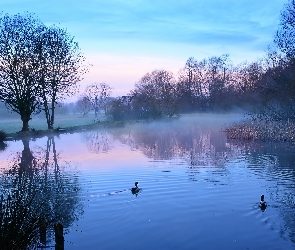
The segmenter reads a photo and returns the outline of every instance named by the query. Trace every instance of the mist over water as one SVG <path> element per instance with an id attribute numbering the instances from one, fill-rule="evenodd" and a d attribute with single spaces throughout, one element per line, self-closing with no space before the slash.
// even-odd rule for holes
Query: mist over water
<path id="1" fill-rule="evenodd" d="M 40 138 L 26 144 L 20 141 L 10 142 L 7 149 L 0 153 L 0 162 L 3 169 L 1 176 L 11 168 L 11 160 L 17 155 L 23 156 L 24 147 L 43 163 L 48 159 L 53 178 L 57 172 L 69 180 L 63 190 L 68 200 L 78 200 L 79 207 L 70 206 L 75 217 L 71 217 L 71 223 L 66 224 L 65 249 L 288 249 L 295 249 L 295 196 L 295 149 L 291 144 L 277 143 L 262 143 L 254 141 L 237 141 L 227 140 L 223 128 L 234 121 L 243 120 L 243 115 L 208 114 L 185 115 L 178 119 L 155 122 L 131 124 L 121 128 L 86 131 L 82 133 L 64 134 L 54 138 L 54 152 L 52 138 Z M 258 206 L 262 193 L 268 205 L 263 212 Z M 136 180 L 141 191 L 133 195 L 131 190 Z M 56 171 L 55 165 L 64 166 Z M 45 157 L 37 157 L 42 151 Z M 67 211 L 61 210 L 66 215 Z"/>

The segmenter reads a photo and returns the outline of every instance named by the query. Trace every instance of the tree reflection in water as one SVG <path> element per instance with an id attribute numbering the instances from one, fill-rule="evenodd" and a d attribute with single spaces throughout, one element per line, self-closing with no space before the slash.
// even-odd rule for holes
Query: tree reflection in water
<path id="1" fill-rule="evenodd" d="M 237 155 L 239 148 L 232 147 L 227 142 L 226 135 L 220 131 L 220 127 L 216 128 L 201 127 L 182 123 L 181 125 L 172 123 L 170 124 L 156 124 L 141 125 L 141 127 L 133 128 L 128 133 L 117 133 L 117 138 L 123 143 L 129 145 L 133 149 L 139 149 L 148 157 L 154 160 L 168 160 L 176 157 L 181 158 L 188 162 L 192 166 L 199 166 L 222 165 L 229 159 Z"/>
<path id="2" fill-rule="evenodd" d="M 112 142 L 112 140 L 109 133 L 105 130 L 91 130 L 93 131 L 89 131 L 82 133 L 82 137 L 83 139 L 86 143 L 86 145 L 89 151 L 95 153 L 106 152 L 110 150 Z"/>
<path id="3" fill-rule="evenodd" d="M 59 158 L 56 151 L 54 137 L 48 137 L 46 149 L 39 148 L 33 151 L 29 147 L 29 139 L 23 139 L 23 150 L 15 155 L 10 163 L 9 168 L 2 172 L 0 177 L 1 181 L 0 186 L 1 195 L 0 222 L 0 249 L 24 249 L 26 248 L 35 249 L 39 246 L 45 246 L 50 243 L 53 236 L 54 225 L 58 223 L 62 224 L 64 228 L 69 228 L 76 219 L 83 213 L 82 203 L 79 196 L 80 189 L 77 176 L 68 169 L 71 165 L 63 163 L 62 167 L 59 164 Z M 57 246 L 56 249 L 62 249 Z"/>

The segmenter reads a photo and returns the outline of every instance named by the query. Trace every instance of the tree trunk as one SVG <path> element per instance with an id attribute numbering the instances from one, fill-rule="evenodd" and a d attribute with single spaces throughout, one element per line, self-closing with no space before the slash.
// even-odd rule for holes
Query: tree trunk
<path id="1" fill-rule="evenodd" d="M 46 85 L 44 80 L 44 76 L 43 75 L 40 81 L 41 86 L 42 90 L 42 96 L 43 102 L 43 106 L 46 118 L 46 122 L 47 122 L 48 129 L 50 129 L 51 120 L 49 108 L 48 101 L 46 95 Z"/>
<path id="2" fill-rule="evenodd" d="M 47 101 L 48 100 L 44 99 L 45 100 L 43 106 L 44 104 L 44 109 L 46 117 L 46 118 L 48 129 L 50 129 L 51 121 L 51 119 L 49 109 L 47 102 Z"/>
<path id="3" fill-rule="evenodd" d="M 55 96 L 56 98 L 55 94 L 53 94 L 51 104 L 51 114 L 50 125 L 49 129 L 53 129 L 54 125 L 55 113 L 55 100 L 56 100 Z"/>
<path id="4" fill-rule="evenodd" d="M 95 98 L 95 109 L 94 107 L 95 113 L 95 117 L 97 117 L 98 109 L 98 99 L 96 95 Z"/>
<path id="5" fill-rule="evenodd" d="M 29 123 L 28 125 L 30 118 L 31 120 L 31 118 L 25 115 L 24 115 L 20 117 L 22 118 L 21 119 L 23 123 L 22 130 L 20 131 L 25 132 L 29 131 Z"/>

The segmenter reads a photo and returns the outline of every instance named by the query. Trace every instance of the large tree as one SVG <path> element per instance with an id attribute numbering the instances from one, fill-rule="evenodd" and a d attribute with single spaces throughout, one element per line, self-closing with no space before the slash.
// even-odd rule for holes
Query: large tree
<path id="1" fill-rule="evenodd" d="M 77 88 L 77 84 L 82 79 L 82 75 L 89 69 L 84 64 L 85 59 L 81 53 L 78 45 L 65 29 L 60 28 L 53 26 L 48 27 L 35 18 L 30 14 L 10 16 L 7 14 L 0 18 L 0 100 L 4 101 L 7 107 L 11 110 L 20 114 L 23 124 L 22 131 L 28 131 L 29 127 L 28 123 L 31 118 L 32 113 L 37 112 L 42 108 L 45 112 L 48 128 L 52 130 L 54 123 L 54 115 L 55 105 L 65 97 L 74 94 Z"/>
<path id="2" fill-rule="evenodd" d="M 54 124 L 55 112 L 54 114 L 55 106 L 58 101 L 62 101 L 64 97 L 72 95 L 77 92 L 78 82 L 82 79 L 82 75 L 87 71 L 87 67 L 83 64 L 85 60 L 84 56 L 81 53 L 78 44 L 75 42 L 73 37 L 64 29 L 54 26 L 49 27 L 45 27 L 39 37 L 37 50 L 36 51 L 40 64 L 38 79 L 40 87 L 40 96 L 42 97 L 43 105 L 47 121 L 48 129 L 52 129 Z"/>
<path id="3" fill-rule="evenodd" d="M 29 131 L 29 121 L 33 112 L 37 112 L 40 108 L 41 103 L 38 94 L 38 85 L 36 81 L 36 77 L 39 67 L 38 59 L 36 56 L 36 41 L 43 26 L 40 22 L 29 14 L 10 16 L 6 14 L 0 18 L 0 100 L 4 101 L 7 107 L 11 110 L 19 114 L 23 123 L 22 131 Z"/>

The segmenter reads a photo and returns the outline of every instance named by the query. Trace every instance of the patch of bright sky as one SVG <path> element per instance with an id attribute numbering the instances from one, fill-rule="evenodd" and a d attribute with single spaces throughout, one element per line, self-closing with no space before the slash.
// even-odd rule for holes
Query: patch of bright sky
<path id="1" fill-rule="evenodd" d="M 235 64 L 245 61 L 253 61 L 263 56 L 268 45 L 272 44 L 273 36 L 278 26 L 280 12 L 287 0 L 181 0 L 89 0 L 85 1 L 77 0 L 50 0 L 46 1 L 32 0 L 1 0 L 0 9 L 4 13 L 15 14 L 27 11 L 35 14 L 42 21 L 47 24 L 55 24 L 66 29 L 74 36 L 89 63 L 93 65 L 83 81 L 81 91 L 88 84 L 95 82 L 106 82 L 114 88 L 114 95 L 124 95 L 134 88 L 134 84 L 146 73 L 156 69 L 165 69 L 176 74 L 184 65 L 187 59 L 192 56 L 199 60 L 228 53 Z"/>

